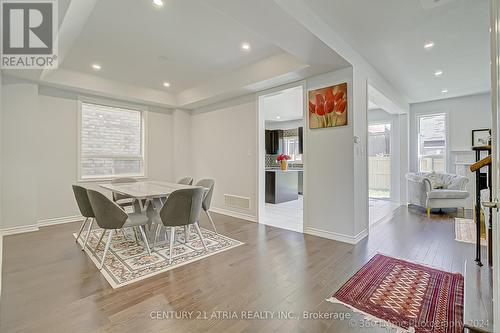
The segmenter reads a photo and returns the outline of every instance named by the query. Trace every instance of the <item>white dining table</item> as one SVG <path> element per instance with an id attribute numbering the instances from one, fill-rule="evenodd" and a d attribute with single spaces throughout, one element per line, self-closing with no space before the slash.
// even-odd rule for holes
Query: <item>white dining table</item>
<path id="1" fill-rule="evenodd" d="M 145 213 L 150 219 L 159 212 L 164 204 L 164 200 L 173 192 L 177 190 L 184 189 L 200 188 L 200 186 L 185 185 L 163 181 L 152 181 L 143 181 L 127 183 L 120 183 L 110 184 L 112 183 L 99 184 L 100 187 L 110 191 L 136 199 L 134 202 L 134 211 Z M 153 221 L 153 218 L 148 225 L 146 232 L 146 236 L 150 241 L 154 239 L 154 235 L 150 232 L 154 230 L 152 227 Z M 205 192 L 206 192 L 210 189 L 204 188 Z M 150 206 L 152 209 L 147 210 Z"/>
<path id="2" fill-rule="evenodd" d="M 143 181 L 128 183 L 117 183 L 113 184 L 109 183 L 103 184 L 99 184 L 99 186 L 112 192 L 116 193 L 137 199 L 134 209 L 143 212 L 147 211 L 148 206 L 152 205 L 155 210 L 160 210 L 163 204 L 162 199 L 168 197 L 173 192 L 177 190 L 184 189 L 199 188 L 199 186 L 186 185 L 161 181 L 147 180 L 149 181 Z"/>

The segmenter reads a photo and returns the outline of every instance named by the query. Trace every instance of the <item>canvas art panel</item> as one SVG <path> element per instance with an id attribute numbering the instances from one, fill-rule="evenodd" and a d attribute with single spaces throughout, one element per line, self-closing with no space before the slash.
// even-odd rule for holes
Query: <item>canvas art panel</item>
<path id="1" fill-rule="evenodd" d="M 347 83 L 340 84 L 318 89 L 308 91 L 309 117 L 309 128 L 314 129 L 332 127 L 346 126 L 348 123 L 348 108 Z"/>

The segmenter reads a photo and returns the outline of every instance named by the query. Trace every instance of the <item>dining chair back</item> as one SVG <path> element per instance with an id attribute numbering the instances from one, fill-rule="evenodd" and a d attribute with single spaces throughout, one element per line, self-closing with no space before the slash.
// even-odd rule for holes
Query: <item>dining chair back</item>
<path id="1" fill-rule="evenodd" d="M 89 199 L 93 209 L 98 226 L 103 229 L 118 229 L 122 228 L 128 218 L 128 214 L 118 205 L 100 192 L 93 190 L 87 190 Z"/>
<path id="2" fill-rule="evenodd" d="M 81 214 L 85 218 L 81 225 L 76 238 L 75 242 L 78 242 L 81 234 L 87 222 L 90 220 L 88 229 L 87 236 L 81 249 L 84 250 L 94 221 L 95 216 L 88 196 L 87 191 L 84 187 L 76 185 L 72 186 L 77 205 Z"/>
<path id="3" fill-rule="evenodd" d="M 194 188 L 192 189 L 185 189 L 177 190 L 171 193 L 160 211 L 160 217 L 164 225 L 168 227 L 183 226 L 192 224 L 198 222 L 202 207 L 203 195 L 204 192 L 202 188 Z"/>
<path id="4" fill-rule="evenodd" d="M 201 179 L 203 180 L 199 180 L 196 184 L 196 186 L 201 186 L 208 189 L 209 190 L 205 193 L 202 205 L 202 208 L 207 212 L 210 208 L 212 200 L 215 183 L 216 182 L 212 179 Z"/>
<path id="5" fill-rule="evenodd" d="M 163 226 L 170 227 L 170 240 L 169 263 L 172 263 L 173 248 L 175 241 L 175 227 L 184 227 L 184 232 L 185 242 L 188 242 L 190 238 L 189 231 L 189 226 L 194 225 L 199 238 L 201 241 L 206 252 L 207 248 L 203 236 L 199 227 L 199 219 L 202 208 L 204 193 L 204 189 L 200 187 L 195 188 L 176 190 L 170 194 L 161 210 L 159 214 Z"/>
<path id="6" fill-rule="evenodd" d="M 94 213 L 87 193 L 87 189 L 81 186 L 75 185 L 72 186 L 75 198 L 81 215 L 87 218 L 95 218 Z"/>
<path id="7" fill-rule="evenodd" d="M 96 250 L 104 236 L 105 232 L 109 230 L 108 238 L 104 250 L 99 269 L 102 269 L 106 258 L 106 255 L 110 247 L 113 235 L 117 229 L 128 228 L 138 228 L 140 231 L 148 253 L 150 255 L 150 250 L 146 236 L 144 232 L 143 226 L 148 223 L 148 218 L 146 215 L 137 213 L 128 214 L 116 203 L 100 192 L 91 189 L 87 190 L 89 199 L 93 209 L 97 223 L 103 230 L 96 246 Z"/>
<path id="8" fill-rule="evenodd" d="M 181 179 L 176 183 L 180 184 L 187 185 L 192 185 L 193 183 L 193 178 L 191 177 L 185 177 Z"/>
<path id="9" fill-rule="evenodd" d="M 202 206 L 202 207 L 211 223 L 214 230 L 217 234 L 217 230 L 214 222 L 209 211 L 211 206 L 212 199 L 214 190 L 215 182 L 213 179 L 202 179 L 202 180 L 197 181 L 196 186 L 201 186 L 209 190 L 204 195 Z"/>

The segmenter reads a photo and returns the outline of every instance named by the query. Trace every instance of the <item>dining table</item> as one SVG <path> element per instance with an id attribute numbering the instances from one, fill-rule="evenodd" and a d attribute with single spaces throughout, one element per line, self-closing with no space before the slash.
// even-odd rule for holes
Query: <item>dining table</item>
<path id="1" fill-rule="evenodd" d="M 176 190 L 198 188 L 201 186 L 187 185 L 163 181 L 147 180 L 143 181 L 124 183 L 107 183 L 99 184 L 99 187 L 110 191 L 119 194 L 135 199 L 133 205 L 135 213 L 144 213 L 151 219 L 146 230 L 146 235 L 148 239 L 154 239 L 154 228 L 152 228 L 154 214 L 157 215 L 165 203 L 169 195 Z M 209 190 L 204 188 L 206 193 Z"/>

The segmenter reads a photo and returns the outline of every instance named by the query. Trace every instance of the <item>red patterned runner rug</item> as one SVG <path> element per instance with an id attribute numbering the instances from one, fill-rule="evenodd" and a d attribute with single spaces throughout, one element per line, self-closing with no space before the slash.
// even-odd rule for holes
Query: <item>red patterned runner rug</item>
<path id="1" fill-rule="evenodd" d="M 361 312 L 369 319 L 394 327 L 401 328 L 405 331 L 420 333 L 463 332 L 463 291 L 464 280 L 462 275 L 458 273 L 451 273 L 383 255 L 377 254 L 339 289 L 328 301 L 344 304 L 356 312 Z"/>

